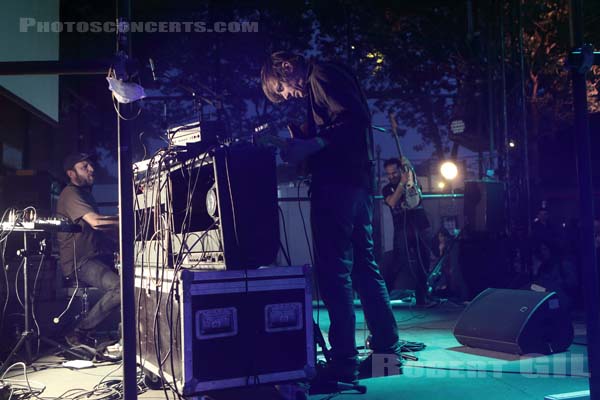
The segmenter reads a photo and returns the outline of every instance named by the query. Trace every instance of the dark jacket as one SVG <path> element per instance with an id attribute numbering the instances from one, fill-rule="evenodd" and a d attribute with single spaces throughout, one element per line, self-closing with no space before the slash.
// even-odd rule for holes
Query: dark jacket
<path id="1" fill-rule="evenodd" d="M 370 128 L 371 117 L 366 99 L 356 79 L 348 69 L 340 65 L 329 63 L 314 63 L 309 66 L 307 76 L 308 106 L 308 128 L 310 132 L 327 140 L 328 145 L 309 159 L 309 165 L 314 185 L 337 183 L 368 187 L 371 183 L 372 140 Z"/>

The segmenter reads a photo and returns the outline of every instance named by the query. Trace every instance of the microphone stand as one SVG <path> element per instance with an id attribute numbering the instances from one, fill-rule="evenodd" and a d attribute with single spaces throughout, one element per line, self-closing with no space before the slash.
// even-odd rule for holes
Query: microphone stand
<path id="1" fill-rule="evenodd" d="M 0 375 L 4 374 L 23 345 L 25 345 L 25 349 L 26 353 L 25 358 L 25 364 L 29 365 L 32 361 L 32 353 L 30 339 L 32 339 L 33 332 L 30 329 L 30 307 L 29 300 L 28 263 L 27 232 L 23 231 L 23 249 L 18 250 L 17 254 L 22 257 L 23 267 L 23 276 L 24 286 L 23 290 L 24 294 L 23 304 L 24 312 L 24 329 L 18 341 L 0 368 Z M 16 292 L 19 288 L 15 288 Z"/>

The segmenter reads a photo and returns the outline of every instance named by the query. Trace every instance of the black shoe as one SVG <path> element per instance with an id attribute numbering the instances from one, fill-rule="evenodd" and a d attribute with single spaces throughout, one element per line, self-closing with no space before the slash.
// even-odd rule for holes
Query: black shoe
<path id="1" fill-rule="evenodd" d="M 402 359 L 401 355 L 393 354 L 371 353 L 368 357 L 361 362 L 358 369 L 358 379 L 367 379 L 377 377 L 400 375 L 402 374 Z"/>
<path id="2" fill-rule="evenodd" d="M 317 364 L 317 370 L 316 375 L 310 382 L 309 395 L 324 394 L 328 394 L 340 392 L 340 390 L 358 390 L 364 388 L 358 384 L 356 366 L 351 371 L 336 369 L 322 362 Z"/>
<path id="3" fill-rule="evenodd" d="M 326 382 L 334 383 L 339 382 L 345 383 L 354 384 L 358 382 L 358 372 L 356 366 L 352 366 L 344 367 L 336 366 L 324 363 L 318 363 L 316 371 L 316 375 L 313 380 L 313 383 Z"/>
<path id="4" fill-rule="evenodd" d="M 119 342 L 115 344 L 101 347 L 104 349 L 101 353 L 100 351 L 98 357 L 100 360 L 107 361 L 116 362 L 122 360 L 122 348 Z"/>
<path id="5" fill-rule="evenodd" d="M 89 349 L 95 352 L 96 345 L 96 341 L 91 335 L 91 331 L 79 329 L 75 328 L 72 332 L 65 336 L 65 340 L 69 346 L 73 348 L 78 347 L 82 347 L 86 349 Z"/>

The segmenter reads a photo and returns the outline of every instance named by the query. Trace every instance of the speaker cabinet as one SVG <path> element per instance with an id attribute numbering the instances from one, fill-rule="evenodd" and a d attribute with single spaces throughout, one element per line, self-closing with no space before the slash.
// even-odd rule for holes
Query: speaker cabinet
<path id="1" fill-rule="evenodd" d="M 266 268 L 244 271 L 178 271 L 135 268 L 138 334 L 137 351 L 138 362 L 147 370 L 179 388 L 185 397 L 198 397 L 199 393 L 221 389 L 291 381 L 305 380 L 313 376 L 316 358 L 313 339 L 311 281 L 310 271 L 307 267 L 294 266 Z M 158 283 L 154 277 L 161 275 Z"/>
<path id="2" fill-rule="evenodd" d="M 466 308 L 461 315 L 454 329 L 454 335 L 460 344 L 471 347 L 516 354 L 526 354 L 530 353 L 549 354 L 563 352 L 572 344 L 574 333 L 572 323 L 567 310 L 562 307 L 555 292 L 538 292 L 523 290 L 500 289 L 488 288 L 479 294 Z"/>
<path id="3" fill-rule="evenodd" d="M 279 222 L 275 155 L 272 149 L 242 144 L 220 148 L 215 152 L 214 161 L 215 180 L 214 189 L 217 201 L 217 223 L 222 241 L 226 267 L 230 269 L 245 269 L 268 265 L 275 260 L 279 247 Z"/>
<path id="4" fill-rule="evenodd" d="M 464 198 L 464 207 L 465 227 L 471 231 L 482 232 L 504 232 L 506 227 L 505 208 L 505 186 L 503 182 L 491 181 L 478 181 L 465 181 Z"/>

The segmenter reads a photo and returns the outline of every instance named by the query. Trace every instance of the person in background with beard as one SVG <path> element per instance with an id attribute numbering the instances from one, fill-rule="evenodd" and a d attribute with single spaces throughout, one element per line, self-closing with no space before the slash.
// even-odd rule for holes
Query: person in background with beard
<path id="1" fill-rule="evenodd" d="M 86 345 L 93 347 L 93 330 L 120 305 L 120 279 L 114 268 L 114 251 L 116 250 L 115 233 L 118 227 L 118 217 L 101 215 L 92 193 L 92 188 L 94 181 L 94 168 L 91 155 L 84 153 L 75 153 L 66 157 L 63 166 L 65 172 L 69 179 L 69 183 L 60 194 L 57 204 L 57 213 L 59 217 L 68 219 L 70 223 L 79 225 L 82 232 L 72 233 L 58 233 L 57 237 L 59 245 L 61 268 L 64 275 L 67 279 L 75 281 L 77 286 L 83 283 L 101 290 L 105 293 L 89 312 L 65 338 L 68 344 L 72 346 Z"/>
<path id="2" fill-rule="evenodd" d="M 422 198 L 421 191 L 416 180 L 416 175 L 412 166 L 408 159 L 391 158 L 383 163 L 389 182 L 381 191 L 385 202 L 389 207 L 394 221 L 394 238 L 393 242 L 394 262 L 385 275 L 389 291 L 393 291 L 395 281 L 401 269 L 406 268 L 415 279 L 415 300 L 417 306 L 429 306 L 433 304 L 428 297 L 427 288 L 427 275 L 429 271 L 430 254 L 426 242 L 426 230 L 430 226 L 421 202 Z"/>

